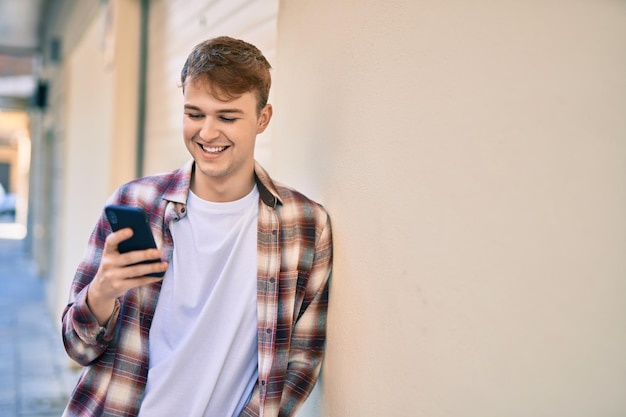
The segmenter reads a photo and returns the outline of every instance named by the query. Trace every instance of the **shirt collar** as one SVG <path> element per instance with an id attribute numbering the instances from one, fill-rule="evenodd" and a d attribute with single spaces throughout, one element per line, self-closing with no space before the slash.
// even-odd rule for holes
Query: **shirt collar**
<path id="1" fill-rule="evenodd" d="M 277 190 L 277 189 L 269 175 L 259 163 L 255 160 L 255 178 L 260 195 L 261 200 L 268 206 L 274 208 L 279 204 L 283 205 L 283 202 Z"/>
<path id="2" fill-rule="evenodd" d="M 163 196 L 164 199 L 175 203 L 186 204 L 191 181 L 191 177 L 194 169 L 194 159 L 189 159 L 182 168 L 176 171 L 172 180 L 168 186 L 166 191 Z M 279 204 L 283 204 L 279 194 L 274 184 L 269 175 L 259 163 L 255 160 L 255 177 L 261 200 L 268 206 L 274 208 Z"/>

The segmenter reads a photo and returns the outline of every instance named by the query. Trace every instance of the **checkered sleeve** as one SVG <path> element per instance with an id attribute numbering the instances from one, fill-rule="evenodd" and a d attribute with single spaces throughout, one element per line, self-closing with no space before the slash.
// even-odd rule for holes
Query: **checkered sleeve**
<path id="1" fill-rule="evenodd" d="M 318 379 L 325 347 L 326 333 L 326 324 L 330 281 L 332 269 L 332 236 L 330 219 L 324 210 L 320 210 L 318 216 L 326 216 L 316 221 L 322 228 L 316 232 L 317 239 L 315 243 L 312 266 L 307 280 L 302 304 L 292 332 L 287 371 L 285 377 L 283 393 L 281 400 L 279 416 L 291 416 L 300 408 L 313 389 Z"/>
<path id="2" fill-rule="evenodd" d="M 110 228 L 103 215 L 91 234 L 88 245 L 82 260 L 77 269 L 70 291 L 70 298 L 62 316 L 62 333 L 64 345 L 69 356 L 78 363 L 84 366 L 88 365 L 98 358 L 107 348 L 113 336 L 113 330 L 116 324 L 119 305 L 116 305 L 115 311 L 106 326 L 101 327 L 87 306 L 87 293 L 88 287 L 98 270 L 106 237 L 110 232 Z"/>

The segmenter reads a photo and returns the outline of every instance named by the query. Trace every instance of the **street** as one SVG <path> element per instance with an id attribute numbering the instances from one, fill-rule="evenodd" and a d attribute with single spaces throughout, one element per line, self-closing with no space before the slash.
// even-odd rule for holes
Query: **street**
<path id="1" fill-rule="evenodd" d="M 70 362 L 64 351 L 58 326 L 60 318 L 52 317 L 45 303 L 45 280 L 37 276 L 35 266 L 26 255 L 24 248 L 24 241 L 18 238 L 23 232 L 19 225 L 8 223 L 0 223 L 0 312 L 0 393 L 0 417 L 55 417 L 60 416 L 78 375 L 78 371 L 70 367 Z"/>

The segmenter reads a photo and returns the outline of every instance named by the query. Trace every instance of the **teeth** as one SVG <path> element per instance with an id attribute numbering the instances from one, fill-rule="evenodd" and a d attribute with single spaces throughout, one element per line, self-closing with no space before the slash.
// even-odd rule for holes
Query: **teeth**
<path id="1" fill-rule="evenodd" d="M 205 152 L 214 153 L 218 153 L 223 151 L 227 148 L 226 146 L 220 147 L 212 147 L 202 146 L 202 148 Z"/>

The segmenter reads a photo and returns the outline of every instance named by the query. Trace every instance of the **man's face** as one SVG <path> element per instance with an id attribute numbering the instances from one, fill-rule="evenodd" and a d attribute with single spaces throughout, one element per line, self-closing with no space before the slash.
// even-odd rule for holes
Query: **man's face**
<path id="1" fill-rule="evenodd" d="M 253 181 L 254 163 L 254 150 L 256 135 L 264 131 L 271 117 L 272 108 L 269 104 L 257 115 L 257 98 L 253 92 L 248 92 L 228 101 L 219 100 L 213 96 L 208 82 L 191 80 L 184 86 L 184 107 L 183 132 L 185 144 L 196 163 L 196 168 L 193 187 L 195 193 L 208 186 L 214 188 L 224 184 L 230 187 L 246 187 Z"/>

